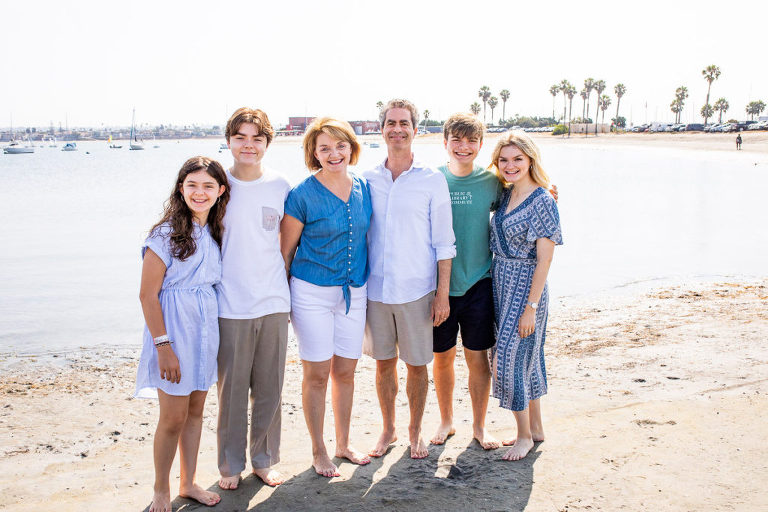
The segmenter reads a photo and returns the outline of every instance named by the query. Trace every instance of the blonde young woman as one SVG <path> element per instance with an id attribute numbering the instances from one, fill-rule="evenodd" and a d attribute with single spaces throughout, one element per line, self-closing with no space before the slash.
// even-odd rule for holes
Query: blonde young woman
<path id="1" fill-rule="evenodd" d="M 330 376 L 336 435 L 336 457 L 346 459 L 356 464 L 367 464 L 371 459 L 348 445 L 356 363 L 361 355 L 366 315 L 368 269 L 366 239 L 372 212 L 370 193 L 367 182 L 362 178 L 348 172 L 348 166 L 356 164 L 361 149 L 350 124 L 327 117 L 318 119 L 308 128 L 303 144 L 307 169 L 315 172 L 291 191 L 285 203 L 285 215 L 281 224 L 281 249 L 290 278 L 291 298 L 291 319 L 298 341 L 303 368 L 302 401 L 305 418 L 312 442 L 313 466 L 318 474 L 330 478 L 339 475 L 338 469 L 329 456 L 323 438 L 323 428 L 327 385 Z"/>
<path id="2" fill-rule="evenodd" d="M 514 132 L 499 140 L 493 152 L 491 164 L 504 188 L 499 205 L 491 221 L 490 247 L 493 253 L 492 275 L 497 332 L 497 344 L 492 353 L 493 375 L 493 395 L 500 400 L 500 407 L 513 410 L 517 426 L 517 438 L 503 443 L 511 447 L 503 456 L 503 460 L 518 460 L 524 458 L 536 442 L 545 440 L 541 416 L 540 399 L 547 391 L 547 384 L 543 350 L 547 320 L 548 298 L 547 277 L 555 246 L 563 243 L 556 200 L 546 191 L 550 185 L 549 179 L 542 167 L 539 149 L 526 134 Z"/>

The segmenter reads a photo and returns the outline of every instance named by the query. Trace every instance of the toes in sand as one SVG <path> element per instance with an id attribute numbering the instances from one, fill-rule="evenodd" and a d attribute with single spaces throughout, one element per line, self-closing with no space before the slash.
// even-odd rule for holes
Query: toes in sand
<path id="1" fill-rule="evenodd" d="M 239 483 L 240 479 L 240 475 L 236 475 L 232 476 L 222 476 L 218 483 L 219 487 L 224 490 L 234 490 L 238 488 Z"/>
<path id="2" fill-rule="evenodd" d="M 315 470 L 319 475 L 331 478 L 340 476 L 337 466 L 333 463 L 327 455 L 323 455 L 321 456 L 315 456 L 313 462 L 313 466 Z"/>
<path id="3" fill-rule="evenodd" d="M 427 446 L 421 437 L 419 437 L 418 440 L 412 441 L 411 446 L 410 455 L 412 459 L 421 459 L 426 458 L 429 454 L 428 448 Z"/>
<path id="4" fill-rule="evenodd" d="M 363 465 L 369 464 L 370 460 L 369 456 L 357 450 L 352 447 L 348 447 L 344 449 L 337 449 L 335 455 L 336 457 L 346 459 L 354 464 Z"/>
<path id="5" fill-rule="evenodd" d="M 474 432 L 474 438 L 481 445 L 483 449 L 488 450 L 496 449 L 500 447 L 501 443 L 487 432 L 485 428 L 480 429 L 476 429 Z"/>
<path id="6" fill-rule="evenodd" d="M 373 449 L 369 451 L 368 455 L 374 457 L 380 457 L 384 455 L 388 450 L 390 445 L 397 441 L 397 436 L 393 433 L 383 432 L 380 437 L 376 445 Z"/>
<path id="7" fill-rule="evenodd" d="M 258 477 L 266 484 L 272 487 L 282 484 L 284 481 L 284 477 L 278 472 L 270 468 L 253 468 L 253 474 Z"/>
<path id="8" fill-rule="evenodd" d="M 518 438 L 511 447 L 502 457 L 503 460 L 514 461 L 523 459 L 534 446 L 534 441 L 529 438 Z"/>
<path id="9" fill-rule="evenodd" d="M 452 424 L 448 423 L 448 424 L 441 423 L 441 424 L 433 437 L 430 441 L 431 444 L 437 445 L 441 445 L 445 443 L 448 438 L 454 435 L 456 431 Z"/>
<path id="10" fill-rule="evenodd" d="M 206 490 L 196 484 L 194 484 L 189 488 L 180 489 L 179 496 L 197 501 L 202 504 L 208 506 L 213 506 L 219 503 L 221 499 L 219 495 L 213 492 Z"/>

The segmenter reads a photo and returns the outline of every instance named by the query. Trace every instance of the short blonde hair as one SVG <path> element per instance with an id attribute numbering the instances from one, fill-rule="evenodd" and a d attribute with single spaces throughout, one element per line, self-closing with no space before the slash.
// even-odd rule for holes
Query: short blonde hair
<path id="1" fill-rule="evenodd" d="M 312 171 L 320 170 L 322 167 L 315 155 L 317 138 L 322 132 L 335 139 L 345 141 L 351 145 L 351 150 L 350 165 L 356 165 L 361 149 L 361 147 L 351 126 L 348 122 L 339 120 L 329 117 L 324 117 L 314 120 L 305 133 L 303 141 L 305 163 L 308 169 Z"/>
<path id="2" fill-rule="evenodd" d="M 510 186 L 502 176 L 498 168 L 500 153 L 504 148 L 512 145 L 516 147 L 528 157 L 531 162 L 530 171 L 531 177 L 535 183 L 544 188 L 549 189 L 550 185 L 550 179 L 541 164 L 541 157 L 539 149 L 530 137 L 523 132 L 514 131 L 508 134 L 499 139 L 496 146 L 493 151 L 491 159 L 491 163 L 488 167 L 489 170 L 493 169 L 498 179 L 505 188 Z"/>

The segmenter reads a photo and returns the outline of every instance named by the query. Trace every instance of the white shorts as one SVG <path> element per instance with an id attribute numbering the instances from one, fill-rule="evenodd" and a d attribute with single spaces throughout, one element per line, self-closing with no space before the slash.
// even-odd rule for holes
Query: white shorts
<path id="1" fill-rule="evenodd" d="M 299 354 L 302 360 L 313 362 L 327 361 L 334 355 L 351 359 L 359 359 L 362 354 L 362 346 L 365 327 L 367 300 L 367 285 L 358 288 L 350 287 L 350 311 L 346 313 L 346 307 L 341 286 L 320 286 L 292 277 L 290 281 L 291 303 L 291 321 L 298 340 Z"/>

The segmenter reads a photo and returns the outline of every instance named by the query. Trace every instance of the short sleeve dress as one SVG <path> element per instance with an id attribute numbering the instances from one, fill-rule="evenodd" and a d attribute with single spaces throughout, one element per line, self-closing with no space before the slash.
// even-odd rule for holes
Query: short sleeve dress
<path id="1" fill-rule="evenodd" d="M 490 247 L 493 253 L 492 276 L 495 314 L 497 329 L 497 343 L 491 354 L 496 369 L 494 373 L 493 394 L 500 402 L 501 407 L 517 411 L 526 410 L 529 401 L 539 398 L 548 392 L 543 349 L 544 345 L 548 310 L 548 285 L 544 287 L 536 312 L 535 330 L 532 335 L 521 339 L 518 330 L 518 322 L 526 306 L 536 264 L 536 239 L 549 238 L 557 245 L 562 245 L 562 235 L 556 202 L 544 188 L 538 187 L 518 206 L 506 214 L 506 210 L 510 199 L 511 189 L 504 190 L 499 206 L 491 221 Z"/>
<path id="2" fill-rule="evenodd" d="M 135 397 L 140 398 L 157 398 L 157 388 L 170 395 L 186 396 L 195 391 L 207 391 L 217 380 L 217 357 L 219 341 L 217 298 L 213 286 L 221 280 L 221 256 L 219 246 L 211 236 L 207 225 L 203 227 L 195 225 L 194 232 L 197 248 L 194 254 L 182 261 L 172 256 L 170 244 L 171 227 L 165 224 L 152 231 L 142 246 L 142 259 L 148 248 L 160 257 L 167 267 L 159 297 L 168 336 L 173 342 L 172 347 L 179 360 L 181 376 L 179 384 L 160 379 L 157 352 L 148 328 L 144 327 L 142 351 L 138 368 Z"/>

